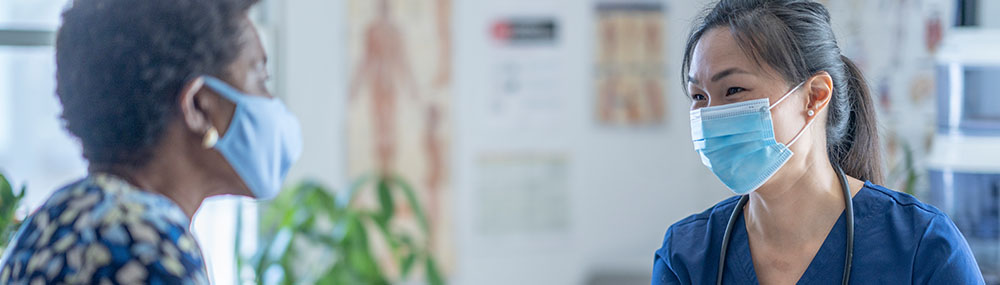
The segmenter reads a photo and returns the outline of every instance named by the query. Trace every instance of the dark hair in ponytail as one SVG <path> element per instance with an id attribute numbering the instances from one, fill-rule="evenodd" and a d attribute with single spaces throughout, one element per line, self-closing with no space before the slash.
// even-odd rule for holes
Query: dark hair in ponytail
<path id="1" fill-rule="evenodd" d="M 838 143 L 830 139 L 831 131 L 830 125 L 828 122 L 828 150 L 831 161 L 838 163 L 847 174 L 863 180 L 868 180 L 878 184 L 883 183 L 883 175 L 881 148 L 879 137 L 876 113 L 868 84 L 859 68 L 847 56 L 841 56 L 848 79 L 846 94 L 848 103 L 840 106 L 831 104 L 831 106 L 841 109 L 840 113 L 848 113 L 846 128 L 838 131 L 844 134 Z"/>
<path id="2" fill-rule="evenodd" d="M 829 13 L 823 5 L 809 0 L 721 0 L 702 18 L 692 31 L 687 43 L 682 68 L 682 80 L 686 80 L 690 66 L 693 50 L 703 34 L 714 28 L 728 27 L 742 49 L 759 64 L 772 67 L 791 85 L 804 81 L 823 70 L 831 76 L 834 86 L 833 95 L 829 104 L 829 113 L 826 127 L 828 156 L 833 163 L 841 166 L 848 175 L 875 183 L 882 183 L 883 177 L 882 161 L 876 117 L 871 94 L 864 76 L 852 61 L 842 55 L 831 26 Z"/>

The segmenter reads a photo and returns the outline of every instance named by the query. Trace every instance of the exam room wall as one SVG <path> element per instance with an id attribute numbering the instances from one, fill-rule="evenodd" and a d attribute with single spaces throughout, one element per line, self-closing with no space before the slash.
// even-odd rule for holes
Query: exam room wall
<path id="1" fill-rule="evenodd" d="M 710 0 L 667 0 L 665 39 L 668 118 L 663 127 L 631 129 L 600 127 L 594 118 L 593 61 L 593 0 L 454 0 L 454 61 L 451 177 L 456 257 L 452 279 L 457 284 L 636 284 L 648 283 L 653 251 L 659 246 L 665 229 L 675 221 L 706 208 L 731 194 L 701 164 L 689 141 L 688 102 L 679 83 L 679 61 L 687 33 L 694 18 Z M 292 180 L 310 176 L 332 185 L 346 185 L 345 97 L 347 69 L 345 0 L 293 0 L 284 2 L 277 49 L 279 89 L 302 120 L 305 131 L 306 155 L 292 171 Z M 544 131 L 494 129 L 483 118 L 493 71 L 489 26 L 501 15 L 523 15 L 525 10 L 536 16 L 551 16 L 559 19 L 561 36 L 559 57 L 552 60 L 563 63 L 564 81 L 557 82 L 559 91 L 565 94 L 565 121 L 556 129 Z M 476 232 L 479 176 L 477 160 L 484 153 L 561 153 L 568 159 L 570 228 L 562 235 L 485 236 Z M 902 65 L 883 68 L 889 57 L 880 39 L 893 32 L 889 18 L 872 15 L 859 16 L 849 10 L 851 3 L 863 3 L 865 7 L 879 7 L 875 2 L 832 0 L 835 30 L 847 55 L 870 64 L 867 71 L 873 87 L 885 82 L 893 89 L 893 99 L 906 98 L 910 80 L 934 65 L 922 49 L 921 19 L 906 22 L 906 30 L 912 34 L 897 52 L 905 54 Z M 880 115 L 884 132 L 919 142 L 926 128 L 934 126 L 921 104 L 901 104 Z M 859 45 L 857 37 L 850 37 L 851 21 L 861 21 L 855 26 L 880 28 L 863 30 L 867 45 Z M 950 0 L 926 0 L 925 7 L 940 7 L 950 16 Z M 1000 5 L 986 0 L 982 15 L 1000 15 Z M 984 17 L 984 26 L 999 27 L 993 17 Z"/>
<path id="2" fill-rule="evenodd" d="M 679 62 L 686 29 L 705 1 L 668 1 L 666 88 L 669 118 L 662 127 L 633 129 L 600 127 L 594 119 L 592 1 L 571 0 L 536 1 L 522 0 L 496 1 L 454 0 L 454 47 L 452 180 L 456 258 L 452 279 L 456 284 L 562 284 L 648 282 L 654 250 L 658 248 L 666 228 L 675 221 L 706 208 L 730 194 L 701 164 L 689 140 L 688 100 L 681 94 Z M 308 177 L 336 186 L 347 185 L 345 114 L 347 67 L 345 0 L 293 0 L 280 7 L 277 45 L 272 52 L 279 55 L 276 73 L 279 90 L 294 113 L 299 115 L 304 129 L 305 155 L 290 173 L 291 182 Z M 564 94 L 565 122 L 551 131 L 502 130 L 489 128 L 480 113 L 488 106 L 483 98 L 490 92 L 492 67 L 485 52 L 491 49 L 487 29 L 502 11 L 533 11 L 536 15 L 556 17 L 560 21 L 561 55 L 566 81 L 556 83 Z M 477 160 L 483 153 L 521 153 L 559 153 L 567 157 L 570 225 L 566 233 L 550 235 L 484 236 L 474 231 L 477 218 Z"/>

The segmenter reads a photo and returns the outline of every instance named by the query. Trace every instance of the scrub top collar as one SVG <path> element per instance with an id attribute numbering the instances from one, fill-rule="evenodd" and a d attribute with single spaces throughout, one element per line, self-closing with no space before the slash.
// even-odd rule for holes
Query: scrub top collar
<path id="1" fill-rule="evenodd" d="M 824 283 L 820 278 L 826 278 L 830 276 L 840 276 L 845 258 L 844 252 L 846 245 L 846 217 L 843 211 L 840 216 L 826 237 L 822 245 L 797 283 L 802 284 L 809 284 Z M 730 248 L 727 254 L 727 264 L 723 280 L 740 280 L 731 284 L 759 284 L 752 258 L 744 215 L 739 215 L 738 219 L 735 224 Z M 862 187 L 862 191 L 869 191 Z M 855 197 L 861 195 L 860 191 Z"/>

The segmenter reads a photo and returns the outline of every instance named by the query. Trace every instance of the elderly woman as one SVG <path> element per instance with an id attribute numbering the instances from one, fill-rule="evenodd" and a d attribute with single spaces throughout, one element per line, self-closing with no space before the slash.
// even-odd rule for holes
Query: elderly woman
<path id="1" fill-rule="evenodd" d="M 89 162 L 89 175 L 56 191 L 43 206 L 28 217 L 0 262 L 0 284 L 83 283 L 203 284 L 208 282 L 202 255 L 189 230 L 190 219 L 207 197 L 226 194 L 268 199 L 276 195 L 287 170 L 301 152 L 301 136 L 297 120 L 267 90 L 266 55 L 247 11 L 256 0 L 75 0 L 64 14 L 56 43 L 58 92 L 66 128 L 82 142 L 83 155 Z"/>

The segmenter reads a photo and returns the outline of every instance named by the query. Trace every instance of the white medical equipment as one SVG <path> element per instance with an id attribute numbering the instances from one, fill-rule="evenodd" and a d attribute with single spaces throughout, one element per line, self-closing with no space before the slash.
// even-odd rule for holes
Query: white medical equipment
<path id="1" fill-rule="evenodd" d="M 949 34 L 937 56 L 937 131 L 928 161 L 928 173 L 930 180 L 929 193 L 922 198 L 947 213 L 967 239 L 971 247 L 988 284 L 1000 284 L 1000 51 L 1000 31 L 968 30 L 959 29 Z"/>

